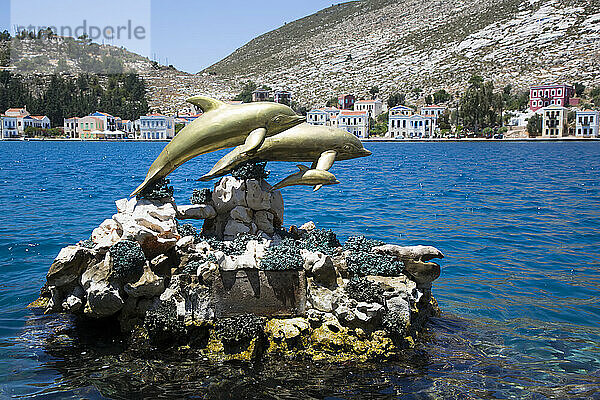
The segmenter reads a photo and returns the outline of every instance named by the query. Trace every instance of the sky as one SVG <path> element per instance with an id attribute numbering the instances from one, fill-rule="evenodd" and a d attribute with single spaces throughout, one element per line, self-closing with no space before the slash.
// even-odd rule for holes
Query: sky
<path id="1" fill-rule="evenodd" d="M 220 60 L 255 37 L 327 7 L 344 2 L 339 0 L 268 0 L 170 1 L 148 0 L 105 0 L 101 2 L 86 0 L 0 0 L 0 30 L 14 31 L 16 26 L 54 26 L 69 32 L 85 26 L 87 30 L 95 28 L 99 38 L 94 41 L 109 43 L 124 47 L 165 64 L 172 64 L 180 70 L 195 73 Z M 123 28 L 116 39 L 116 33 L 119 26 Z"/>

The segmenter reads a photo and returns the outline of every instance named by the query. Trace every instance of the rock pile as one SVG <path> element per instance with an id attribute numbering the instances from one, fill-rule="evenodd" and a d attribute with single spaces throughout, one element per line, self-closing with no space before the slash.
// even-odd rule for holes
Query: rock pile
<path id="1" fill-rule="evenodd" d="M 430 283 L 440 275 L 440 268 L 431 259 L 444 257 L 436 248 L 423 246 L 403 247 L 357 237 L 349 238 L 343 246 L 332 231 L 317 228 L 313 222 L 283 230 L 283 200 L 280 192 L 274 191 L 264 179 L 224 177 L 215 186 L 213 191 L 195 197 L 200 204 L 177 206 L 168 191 L 144 198 L 121 199 L 116 202 L 117 213 L 94 229 L 90 239 L 62 249 L 50 268 L 41 296 L 32 306 L 44 307 L 46 312 L 69 312 L 84 318 L 105 319 L 119 323 L 123 333 L 130 336 L 136 347 L 187 345 L 200 350 L 209 357 L 245 359 L 266 355 L 307 356 L 314 359 L 367 359 L 392 357 L 399 349 L 411 345 L 423 331 L 425 320 L 437 310 Z M 191 225 L 179 222 L 186 219 L 204 219 L 204 226 L 201 232 Z"/>

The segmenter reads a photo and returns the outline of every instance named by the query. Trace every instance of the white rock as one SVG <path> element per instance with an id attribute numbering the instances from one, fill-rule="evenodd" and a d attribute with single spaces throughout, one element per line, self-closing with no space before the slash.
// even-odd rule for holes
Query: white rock
<path id="1" fill-rule="evenodd" d="M 228 175 L 220 180 L 215 187 L 212 197 L 217 213 L 221 214 L 229 211 L 238 205 L 247 206 L 245 193 L 246 187 L 244 180 L 239 180 Z"/>
<path id="2" fill-rule="evenodd" d="M 230 217 L 235 220 L 245 223 L 249 223 L 252 222 L 252 210 L 246 207 L 242 206 L 237 206 L 232 209 L 230 213 Z"/>
<path id="3" fill-rule="evenodd" d="M 202 204 L 198 204 L 194 205 L 185 205 L 177 207 L 177 219 L 211 219 L 217 216 L 217 213 L 215 209 L 212 205 Z"/>
<path id="4" fill-rule="evenodd" d="M 335 309 L 334 314 L 340 321 L 343 321 L 348 323 L 353 322 L 356 318 L 355 314 L 352 311 L 349 307 L 345 305 L 341 305 Z"/>
<path id="5" fill-rule="evenodd" d="M 247 252 L 253 255 L 255 259 L 259 260 L 263 258 L 265 254 L 266 250 L 269 246 L 270 242 L 269 240 L 262 240 L 262 242 L 255 240 L 249 240 L 246 247 L 246 252 Z"/>
<path id="6" fill-rule="evenodd" d="M 384 309 L 383 305 L 376 303 L 370 303 L 360 302 L 356 305 L 356 309 L 354 313 L 357 318 L 358 319 L 365 323 L 368 323 L 372 321 L 383 313 Z"/>
<path id="7" fill-rule="evenodd" d="M 82 308 L 84 299 L 84 291 L 80 286 L 76 286 L 71 293 L 67 295 L 65 299 L 62 303 L 62 308 L 65 310 L 73 313 L 78 311 Z"/>
<path id="8" fill-rule="evenodd" d="M 256 210 L 269 210 L 271 207 L 271 194 L 268 190 L 264 190 L 261 186 L 259 181 L 255 179 L 251 179 L 246 181 L 246 197 L 248 205 L 251 209 Z"/>
<path id="9" fill-rule="evenodd" d="M 118 312 L 122 308 L 124 303 L 122 298 L 120 297 L 118 289 L 113 285 L 107 282 L 92 282 L 89 285 L 86 291 L 87 297 L 87 305 L 86 310 L 89 315 L 93 317 L 108 317 Z"/>
<path id="10" fill-rule="evenodd" d="M 95 252 L 92 250 L 77 246 L 68 246 L 61 249 L 61 250 L 53 262 L 47 274 L 47 281 L 50 286 L 55 286 L 60 287 L 79 278 L 80 274 L 88 267 L 89 263 L 93 263 Z"/>
<path id="11" fill-rule="evenodd" d="M 96 248 L 108 248 L 119 241 L 122 235 L 122 231 L 117 223 L 112 219 L 105 219 L 99 227 L 94 229 L 92 232 L 91 238 L 94 243 Z"/>
<path id="12" fill-rule="evenodd" d="M 164 290 L 164 279 L 158 276 L 146 265 L 143 273 L 139 280 L 132 284 L 129 283 L 125 285 L 125 292 L 133 297 L 152 297 L 160 295 Z"/>
<path id="13" fill-rule="evenodd" d="M 310 221 L 305 223 L 298 229 L 303 230 L 309 232 L 317 228 L 314 222 L 312 221 Z"/>
<path id="14" fill-rule="evenodd" d="M 188 236 L 182 237 L 182 238 L 178 240 L 176 244 L 176 248 L 179 249 L 185 250 L 192 246 L 194 243 L 195 237 L 190 235 Z"/>

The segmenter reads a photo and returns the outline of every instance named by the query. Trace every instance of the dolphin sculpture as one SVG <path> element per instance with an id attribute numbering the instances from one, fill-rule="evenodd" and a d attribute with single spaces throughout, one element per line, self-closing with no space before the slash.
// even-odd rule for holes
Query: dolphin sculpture
<path id="1" fill-rule="evenodd" d="M 282 104 L 270 102 L 259 102 L 236 105 L 231 105 L 209 97 L 201 96 L 195 96 L 186 100 L 202 109 L 204 114 L 182 129 L 162 151 L 150 167 L 143 183 L 132 192 L 131 196 L 135 195 L 145 188 L 168 175 L 185 162 L 199 155 L 230 147 L 240 146 L 240 152 L 244 154 L 253 154 L 261 145 L 266 137 L 273 136 L 305 121 L 305 117 L 298 116 L 290 107 Z"/>
<path id="2" fill-rule="evenodd" d="M 336 184 L 340 183 L 332 173 L 326 170 L 314 169 L 310 169 L 304 165 L 301 164 L 297 165 L 300 171 L 285 178 L 271 188 L 271 191 L 277 190 L 287 186 L 298 185 L 307 185 L 315 187 L 314 192 L 324 185 Z"/>
<path id="3" fill-rule="evenodd" d="M 205 181 L 224 175 L 241 163 L 254 159 L 269 161 L 312 162 L 311 169 L 316 169 L 324 171 L 328 171 L 335 161 L 344 160 L 368 156 L 373 154 L 364 148 L 359 139 L 352 134 L 340 129 L 326 126 L 316 126 L 303 123 L 272 137 L 265 139 L 262 145 L 252 154 L 247 153 L 242 146 L 237 147 L 220 159 L 210 171 L 198 180 Z M 316 184 L 315 191 L 320 188 L 322 184 Z"/>

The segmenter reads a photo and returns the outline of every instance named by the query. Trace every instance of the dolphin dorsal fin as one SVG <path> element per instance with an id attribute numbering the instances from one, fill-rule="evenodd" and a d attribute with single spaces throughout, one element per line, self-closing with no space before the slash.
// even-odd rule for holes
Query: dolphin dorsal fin
<path id="1" fill-rule="evenodd" d="M 203 112 L 207 112 L 209 111 L 226 105 L 226 103 L 216 99 L 201 95 L 197 95 L 186 99 L 186 101 L 202 109 Z"/>
<path id="2" fill-rule="evenodd" d="M 310 169 L 306 166 L 301 164 L 298 164 L 297 166 L 301 172 L 303 172 L 308 170 Z"/>

